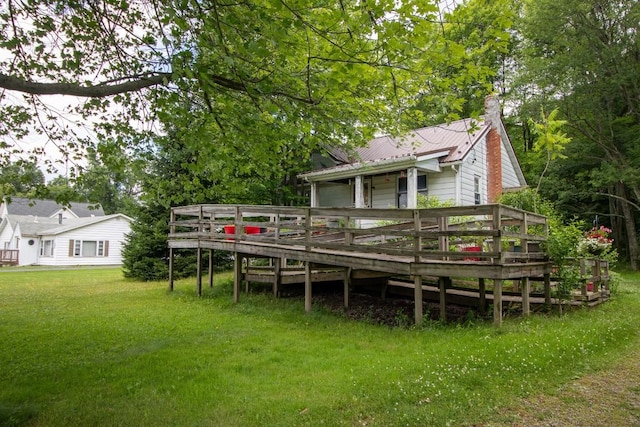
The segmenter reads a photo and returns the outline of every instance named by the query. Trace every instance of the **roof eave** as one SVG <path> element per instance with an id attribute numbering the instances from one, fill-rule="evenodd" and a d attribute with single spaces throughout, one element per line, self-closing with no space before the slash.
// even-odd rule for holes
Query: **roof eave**
<path id="1" fill-rule="evenodd" d="M 336 180 L 351 178 L 357 175 L 361 175 L 369 173 L 381 174 L 394 172 L 411 167 L 419 167 L 421 163 L 429 160 L 442 158 L 448 156 L 451 151 L 447 150 L 421 155 L 411 155 L 400 157 L 341 165 L 333 168 L 330 168 L 298 175 L 298 177 L 309 182 Z"/>

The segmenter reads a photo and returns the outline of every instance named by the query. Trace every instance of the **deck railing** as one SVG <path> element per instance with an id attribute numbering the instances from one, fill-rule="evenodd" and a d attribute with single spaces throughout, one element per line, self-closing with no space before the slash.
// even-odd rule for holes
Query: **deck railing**
<path id="1" fill-rule="evenodd" d="M 0 249 L 0 265 L 19 265 L 19 250 L 15 249 Z"/>
<path id="2" fill-rule="evenodd" d="M 378 209 L 290 207 L 251 205 L 196 205 L 172 208 L 169 239 L 208 239 L 231 243 L 247 243 L 302 247 L 306 250 L 344 251 L 381 254 L 388 256 L 413 256 L 417 262 L 432 260 L 504 263 L 545 259 L 539 244 L 547 238 L 548 226 L 544 216 L 497 204 L 458 207 L 423 209 Z"/>

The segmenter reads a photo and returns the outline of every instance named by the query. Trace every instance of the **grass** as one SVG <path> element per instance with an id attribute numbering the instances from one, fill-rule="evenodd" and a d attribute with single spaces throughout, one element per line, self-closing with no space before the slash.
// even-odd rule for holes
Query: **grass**
<path id="1" fill-rule="evenodd" d="M 526 319 L 508 319 L 500 330 L 483 323 L 465 327 L 430 324 L 410 329 L 391 328 L 346 320 L 317 308 L 305 315 L 303 301 L 277 300 L 268 295 L 245 295 L 239 304 L 232 303 L 231 276 L 218 274 L 215 286 L 197 299 L 193 279 L 177 282 L 174 293 L 168 293 L 164 282 L 139 283 L 124 280 L 119 269 L 18 271 L 0 272 L 0 425 L 58 426 L 83 425 L 155 426 L 160 425 L 225 426 L 407 425 L 436 426 L 494 422 L 505 418 L 504 409 L 519 397 L 552 390 L 580 376 L 609 366 L 640 345 L 640 273 L 625 273 L 616 299 L 596 309 L 577 311 L 565 316 L 536 315 Z"/>

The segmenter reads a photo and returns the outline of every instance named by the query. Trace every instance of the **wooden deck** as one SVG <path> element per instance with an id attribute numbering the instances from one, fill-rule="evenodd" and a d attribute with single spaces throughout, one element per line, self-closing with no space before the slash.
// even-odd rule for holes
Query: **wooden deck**
<path id="1" fill-rule="evenodd" d="M 15 249 L 16 250 L 8 249 L 0 249 L 0 266 L 9 265 L 15 265 L 13 266 L 19 265 L 19 250 Z"/>
<path id="2" fill-rule="evenodd" d="M 348 304 L 349 285 L 355 272 L 370 272 L 411 278 L 414 285 L 415 322 L 422 322 L 423 277 L 434 276 L 438 278 L 442 316 L 452 277 L 476 278 L 480 284 L 479 293 L 484 294 L 483 284 L 486 279 L 492 281 L 495 324 L 502 322 L 502 285 L 505 280 L 518 280 L 522 285 L 523 313 L 529 314 L 529 279 L 544 280 L 546 302 L 551 303 L 550 273 L 552 267 L 540 249 L 540 243 L 547 238 L 546 217 L 500 205 L 495 204 L 463 207 L 426 209 L 377 209 L 309 208 L 239 205 L 198 205 L 172 208 L 169 241 L 170 255 L 170 287 L 173 287 L 173 249 L 193 248 L 201 255 L 203 249 L 225 251 L 235 254 L 234 300 L 239 301 L 243 258 L 270 258 L 274 266 L 274 288 L 287 277 L 284 260 L 295 260 L 303 263 L 305 271 L 305 308 L 311 310 L 313 269 L 320 267 L 334 269 L 337 277 L 342 272 L 345 290 L 345 304 Z M 202 273 L 201 256 L 198 256 L 198 272 Z M 198 274 L 198 291 L 201 291 L 201 274 Z"/>

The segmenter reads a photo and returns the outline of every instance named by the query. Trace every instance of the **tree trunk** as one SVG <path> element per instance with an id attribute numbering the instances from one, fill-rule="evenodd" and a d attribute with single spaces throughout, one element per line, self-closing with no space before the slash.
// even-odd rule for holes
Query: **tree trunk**
<path id="1" fill-rule="evenodd" d="M 632 214 L 630 203 L 627 203 L 626 190 L 625 186 L 623 182 L 619 182 L 617 186 L 618 194 L 622 199 L 621 207 L 624 218 L 627 241 L 629 251 L 628 251 L 631 270 L 638 271 L 638 243 L 636 233 L 635 220 Z"/>

